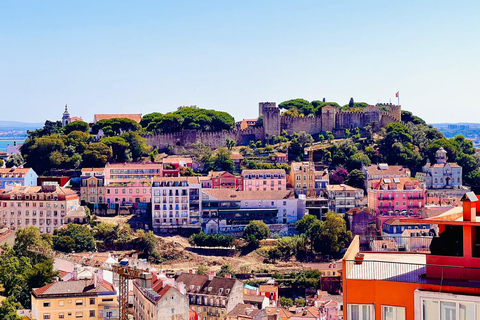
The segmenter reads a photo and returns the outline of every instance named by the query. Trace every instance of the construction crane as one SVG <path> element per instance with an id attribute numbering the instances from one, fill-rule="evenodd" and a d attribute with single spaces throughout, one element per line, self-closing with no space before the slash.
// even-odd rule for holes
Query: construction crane
<path id="1" fill-rule="evenodd" d="M 331 145 L 325 144 L 316 144 L 318 145 L 313 145 L 304 149 L 304 153 L 309 156 L 308 164 L 307 185 L 307 198 L 316 198 L 316 193 L 314 189 L 315 179 L 315 165 L 313 159 L 313 152 L 317 150 L 328 148 Z"/>
<path id="2" fill-rule="evenodd" d="M 52 258 L 56 258 L 68 261 L 85 266 L 92 267 L 118 274 L 119 278 L 119 313 L 120 315 L 119 320 L 128 320 L 128 281 L 139 278 L 144 273 L 148 271 L 119 263 L 115 264 L 106 263 L 102 263 L 91 258 L 85 257 L 72 256 L 50 249 L 41 248 L 36 246 L 29 246 L 27 250 L 31 252 Z"/>

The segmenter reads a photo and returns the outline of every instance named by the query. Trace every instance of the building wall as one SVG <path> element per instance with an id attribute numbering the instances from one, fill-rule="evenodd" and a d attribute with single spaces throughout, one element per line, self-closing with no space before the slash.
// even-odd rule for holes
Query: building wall
<path id="1" fill-rule="evenodd" d="M 122 204 L 127 203 L 133 203 L 138 202 L 147 203 L 151 201 L 151 187 L 149 183 L 145 181 L 137 181 L 133 180 L 133 182 L 125 184 L 121 183 L 111 183 L 106 186 L 106 190 L 105 199 L 107 203 L 118 203 Z"/>
<path id="2" fill-rule="evenodd" d="M 187 297 L 183 295 L 175 289 L 168 290 L 164 296 L 159 301 L 155 302 L 147 297 L 139 287 L 138 283 L 134 283 L 133 288 L 133 307 L 135 319 L 150 320 L 188 320 L 189 310 L 189 305 Z"/>
<path id="3" fill-rule="evenodd" d="M 286 190 L 286 173 L 270 173 L 264 170 L 258 170 L 258 173 L 242 173 L 243 183 L 243 190 L 248 191 L 276 190 Z"/>
<path id="4" fill-rule="evenodd" d="M 90 295 L 68 295 L 68 293 L 64 293 L 62 297 L 35 297 L 33 294 L 31 304 L 33 318 L 41 320 L 42 319 L 49 319 L 44 317 L 46 314 L 50 315 L 50 319 L 63 319 L 60 317 L 62 313 L 65 319 L 98 319 L 99 311 L 99 305 L 106 303 L 111 304 L 117 304 L 117 297 L 115 293 L 104 293 L 100 296 L 92 294 Z M 91 310 L 95 315 L 94 317 L 90 317 Z M 49 301 L 50 306 L 45 306 L 43 305 Z M 94 299 L 94 303 L 90 304 L 90 299 Z M 109 319 L 104 317 L 103 319 Z"/>
<path id="5" fill-rule="evenodd" d="M 381 190 L 367 189 L 368 207 L 374 209 L 377 214 L 385 214 L 391 211 L 395 212 L 397 210 L 400 212 L 405 210 L 409 213 L 418 214 L 425 206 L 425 189 L 405 190 Z"/>

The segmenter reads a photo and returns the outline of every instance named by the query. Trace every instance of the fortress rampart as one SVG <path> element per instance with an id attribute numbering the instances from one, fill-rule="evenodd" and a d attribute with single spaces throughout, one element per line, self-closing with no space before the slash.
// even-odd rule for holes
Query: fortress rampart
<path id="1" fill-rule="evenodd" d="M 331 131 L 337 137 L 342 137 L 346 129 L 353 129 L 357 127 L 363 129 L 367 124 L 371 124 L 375 128 L 383 127 L 393 122 L 401 122 L 401 106 L 391 104 L 378 104 L 375 106 L 368 106 L 361 111 L 351 112 L 339 110 L 337 107 L 329 106 L 322 107 L 321 116 L 294 117 L 286 115 L 281 115 L 280 111 L 275 102 L 259 102 L 259 114 L 263 119 L 263 127 L 252 127 L 242 130 L 235 129 L 230 131 L 210 132 L 204 132 L 193 130 L 183 130 L 177 133 L 149 134 L 145 135 L 148 144 L 159 149 L 164 149 L 168 147 L 183 147 L 187 148 L 196 143 L 201 143 L 206 145 L 213 149 L 226 146 L 226 140 L 228 139 L 236 141 L 237 145 L 248 145 L 250 141 L 265 140 L 267 134 L 271 137 L 274 135 L 280 135 L 283 129 L 289 134 L 302 131 L 314 135 L 322 132 Z"/>

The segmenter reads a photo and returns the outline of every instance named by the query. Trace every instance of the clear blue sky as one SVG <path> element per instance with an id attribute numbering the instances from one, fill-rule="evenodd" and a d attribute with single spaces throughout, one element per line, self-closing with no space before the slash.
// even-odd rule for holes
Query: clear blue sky
<path id="1" fill-rule="evenodd" d="M 105 1 L 32 1 L 2 0 L 0 7 L 0 119 L 33 122 L 60 119 L 64 105 L 68 103 L 71 114 L 92 122 L 94 113 L 142 113 L 174 111 L 179 105 L 195 105 L 229 112 L 237 119 L 257 117 L 259 101 L 274 101 L 278 103 L 292 98 L 321 99 L 346 104 L 350 98 L 370 103 L 396 101 L 395 92 L 400 91 L 402 108 L 413 112 L 429 122 L 480 122 L 479 94 L 480 84 L 480 1 L 408 1 L 404 0 L 358 1 L 261 1 Z"/>

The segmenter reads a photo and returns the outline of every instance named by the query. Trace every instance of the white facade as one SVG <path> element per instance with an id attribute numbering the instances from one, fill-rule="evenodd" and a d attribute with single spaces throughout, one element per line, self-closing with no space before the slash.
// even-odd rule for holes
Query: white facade
<path id="1" fill-rule="evenodd" d="M 447 162 L 447 154 L 445 150 L 441 147 L 436 153 L 436 162 L 438 163 L 431 165 L 427 160 L 427 164 L 424 166 L 422 171 L 426 174 L 425 179 L 425 184 L 427 189 L 443 189 L 447 188 L 460 189 L 462 186 L 462 167 L 455 163 L 451 163 Z"/>
<path id="2" fill-rule="evenodd" d="M 201 185 L 198 178 L 194 177 L 172 177 L 168 178 L 160 178 L 154 179 L 152 186 L 152 225 L 154 230 L 157 231 L 162 228 L 169 228 L 181 226 L 199 226 L 200 222 L 201 202 Z"/>

